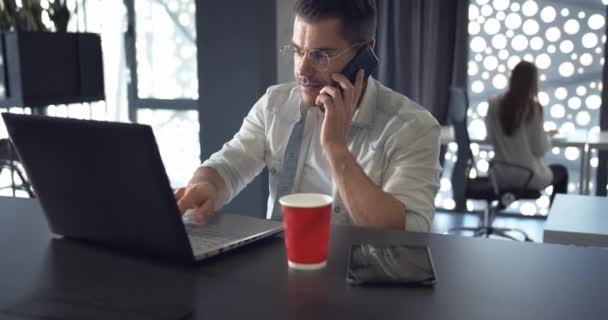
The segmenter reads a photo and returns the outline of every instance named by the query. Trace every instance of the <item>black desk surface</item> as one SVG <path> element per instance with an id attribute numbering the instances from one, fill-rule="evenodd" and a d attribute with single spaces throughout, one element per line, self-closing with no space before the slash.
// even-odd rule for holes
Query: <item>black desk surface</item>
<path id="1" fill-rule="evenodd" d="M 286 265 L 283 243 L 280 237 L 265 240 L 191 266 L 178 265 L 146 258 L 126 256 L 112 251 L 64 239 L 52 239 L 38 204 L 32 200 L 0 198 L 0 319 L 20 319 L 22 315 L 42 314 L 50 319 L 62 315 L 67 319 L 270 319 L 452 319 L 608 319 L 608 249 L 525 243 L 509 241 L 399 232 L 385 232 L 349 227 L 335 227 L 331 229 L 330 256 L 327 268 L 319 272 L 290 271 Z M 352 287 L 344 283 L 348 249 L 351 244 L 361 242 L 422 244 L 430 246 L 439 280 L 434 288 L 398 287 Z"/>

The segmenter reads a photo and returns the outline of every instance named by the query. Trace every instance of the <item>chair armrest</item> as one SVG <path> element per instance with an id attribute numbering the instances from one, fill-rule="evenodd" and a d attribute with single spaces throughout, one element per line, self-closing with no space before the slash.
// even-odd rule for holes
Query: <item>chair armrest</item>
<path id="1" fill-rule="evenodd" d="M 489 175 L 496 194 L 500 194 L 498 179 L 496 175 L 494 174 L 494 170 L 496 166 L 502 166 L 509 167 L 515 169 L 520 170 L 528 174 L 526 179 L 520 188 L 522 190 L 526 190 L 534 176 L 534 172 L 530 168 L 516 164 L 515 164 L 500 160 L 494 160 L 494 159 L 490 161 L 489 170 Z"/>

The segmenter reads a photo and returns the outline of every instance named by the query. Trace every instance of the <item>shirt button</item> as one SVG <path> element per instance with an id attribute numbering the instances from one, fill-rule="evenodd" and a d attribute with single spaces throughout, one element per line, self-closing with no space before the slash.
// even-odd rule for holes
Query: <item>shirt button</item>
<path id="1" fill-rule="evenodd" d="M 295 157 L 295 153 L 294 152 L 290 152 L 288 156 L 290 159 L 296 158 Z"/>
<path id="2" fill-rule="evenodd" d="M 276 174 L 277 172 L 278 171 L 274 168 L 273 168 L 270 170 L 271 174 Z"/>
<path id="3" fill-rule="evenodd" d="M 335 213 L 339 213 L 341 210 L 342 209 L 338 206 L 336 206 L 335 208 L 334 206 L 334 211 Z"/>

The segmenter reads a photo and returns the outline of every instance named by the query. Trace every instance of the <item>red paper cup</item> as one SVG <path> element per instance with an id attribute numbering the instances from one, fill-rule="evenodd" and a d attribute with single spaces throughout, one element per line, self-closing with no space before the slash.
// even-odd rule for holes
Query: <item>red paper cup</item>
<path id="1" fill-rule="evenodd" d="M 289 267 L 296 269 L 309 270 L 313 270 L 323 268 L 326 264 L 328 253 L 329 234 L 331 209 L 333 198 L 325 194 L 305 193 L 299 193 L 280 197 L 279 202 L 282 207 L 286 248 Z"/>

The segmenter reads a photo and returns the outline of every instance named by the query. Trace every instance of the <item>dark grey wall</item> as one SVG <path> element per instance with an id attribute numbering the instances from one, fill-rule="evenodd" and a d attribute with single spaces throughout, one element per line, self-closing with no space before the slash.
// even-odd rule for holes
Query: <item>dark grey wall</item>
<path id="1" fill-rule="evenodd" d="M 277 58 L 275 0 L 196 0 L 199 94 L 199 110 L 201 153 L 202 160 L 206 159 L 232 137 L 240 127 L 244 118 L 255 102 L 265 91 L 268 86 L 276 83 L 276 64 Z M 257 178 L 227 206 L 225 210 L 262 217 L 265 213 L 268 190 L 267 173 L 266 171 Z"/>
<path id="2" fill-rule="evenodd" d="M 276 0 L 276 21 L 277 29 L 276 31 L 277 51 L 284 45 L 291 43 L 292 39 L 294 19 L 294 8 L 296 0 Z M 277 63 L 277 81 L 281 83 L 286 82 L 294 81 L 294 76 L 293 61 L 290 59 L 286 59 L 279 55 Z"/>

